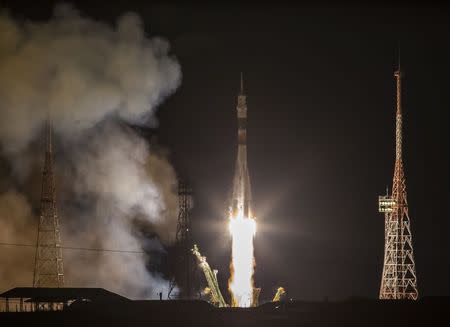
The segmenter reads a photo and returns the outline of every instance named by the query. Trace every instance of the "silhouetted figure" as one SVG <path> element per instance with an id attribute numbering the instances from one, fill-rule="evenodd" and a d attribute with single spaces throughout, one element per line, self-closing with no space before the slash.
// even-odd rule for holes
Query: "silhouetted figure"
<path id="1" fill-rule="evenodd" d="M 162 292 L 159 292 L 159 297 L 162 302 Z"/>

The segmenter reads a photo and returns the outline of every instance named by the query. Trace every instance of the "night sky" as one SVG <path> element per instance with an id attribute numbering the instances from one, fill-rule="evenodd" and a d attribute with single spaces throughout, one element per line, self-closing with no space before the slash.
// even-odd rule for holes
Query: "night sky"
<path id="1" fill-rule="evenodd" d="M 449 8 L 416 5 L 393 7 L 386 5 L 358 7 L 352 3 L 295 6 L 286 4 L 245 5 L 231 4 L 154 5 L 129 0 L 115 2 L 77 1 L 76 7 L 86 16 L 112 23 L 125 11 L 135 11 L 143 18 L 147 35 L 167 37 L 182 68 L 183 78 L 181 88 L 158 108 L 159 127 L 148 132 L 169 151 L 169 157 L 178 174 L 191 181 L 195 194 L 195 208 L 193 212 L 193 237 L 213 268 L 218 268 L 223 294 L 229 274 L 230 238 L 228 234 L 226 214 L 237 149 L 237 131 L 236 106 L 239 87 L 239 73 L 243 70 L 248 104 L 248 160 L 258 226 L 256 238 L 256 286 L 262 287 L 261 299 L 270 299 L 278 286 L 284 286 L 292 299 L 340 299 L 352 296 L 377 297 L 381 276 L 384 240 L 384 216 L 378 212 L 378 195 L 384 194 L 387 186 L 391 187 L 394 163 L 394 125 L 395 89 L 393 73 L 397 64 L 398 43 L 401 48 L 401 64 L 403 71 L 404 159 L 419 291 L 419 295 L 450 295 L 450 241 L 448 237 L 450 226 L 446 205 L 449 195 L 449 143 L 446 139 L 449 125 L 450 25 Z M 42 21 L 51 16 L 55 1 L 40 1 L 33 4 L 23 1 L 1 1 L 14 17 Z"/>

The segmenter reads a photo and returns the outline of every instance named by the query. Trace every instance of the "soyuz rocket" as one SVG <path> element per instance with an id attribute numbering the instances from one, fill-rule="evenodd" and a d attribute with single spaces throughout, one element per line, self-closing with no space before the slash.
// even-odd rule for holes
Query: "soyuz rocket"
<path id="1" fill-rule="evenodd" d="M 244 92 L 243 83 L 243 77 L 241 72 L 241 85 L 240 92 L 238 96 L 237 110 L 238 132 L 238 147 L 234 179 L 233 184 L 232 201 L 230 209 L 230 214 L 235 217 L 253 218 L 251 188 L 247 162 L 247 143 L 246 136 L 247 114 L 246 96 Z"/>

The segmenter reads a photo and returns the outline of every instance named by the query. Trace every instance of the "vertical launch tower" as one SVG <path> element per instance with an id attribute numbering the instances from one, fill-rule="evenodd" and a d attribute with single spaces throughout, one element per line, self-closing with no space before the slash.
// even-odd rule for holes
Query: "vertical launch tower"
<path id="1" fill-rule="evenodd" d="M 168 298 L 171 299 L 172 292 L 177 284 L 180 288 L 180 293 L 176 296 L 180 298 L 190 299 L 193 298 L 194 289 L 196 286 L 194 282 L 194 276 L 196 272 L 195 258 L 191 254 L 192 243 L 191 228 L 191 212 L 193 205 L 193 199 L 192 190 L 189 184 L 185 181 L 180 181 L 178 184 L 178 189 L 179 209 L 176 236 L 176 271 L 170 283 L 168 295 Z"/>
<path id="2" fill-rule="evenodd" d="M 385 214 L 385 244 L 384 263 L 379 298 L 382 299 L 405 299 L 416 300 L 418 296 L 416 272 L 413 251 L 412 236 L 408 211 L 406 184 L 402 158 L 402 117 L 401 94 L 401 82 L 402 74 L 399 63 L 398 69 L 394 74 L 396 81 L 396 145 L 395 164 L 392 191 L 391 195 L 387 194 L 379 197 L 379 211 Z"/>
<path id="3" fill-rule="evenodd" d="M 48 120 L 46 126 L 46 148 L 43 174 L 41 200 L 39 223 L 38 228 L 33 281 L 33 287 L 64 287 L 63 262 L 60 235 L 59 221 L 56 204 L 55 184 L 53 170 L 52 133 L 52 129 L 50 120 Z"/>

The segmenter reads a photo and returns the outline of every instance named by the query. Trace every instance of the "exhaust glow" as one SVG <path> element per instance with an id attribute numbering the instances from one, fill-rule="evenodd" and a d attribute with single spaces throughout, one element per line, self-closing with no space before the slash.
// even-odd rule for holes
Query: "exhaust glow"
<path id="1" fill-rule="evenodd" d="M 232 301 L 231 306 L 236 307 L 248 307 L 252 306 L 253 300 L 253 291 L 254 287 L 253 278 L 255 262 L 254 257 L 253 239 L 256 232 L 256 223 L 255 219 L 239 214 L 235 216 L 230 216 L 229 226 L 229 230 L 232 237 L 232 260 L 230 265 L 231 275 L 229 282 L 229 287 L 232 297 Z"/>

